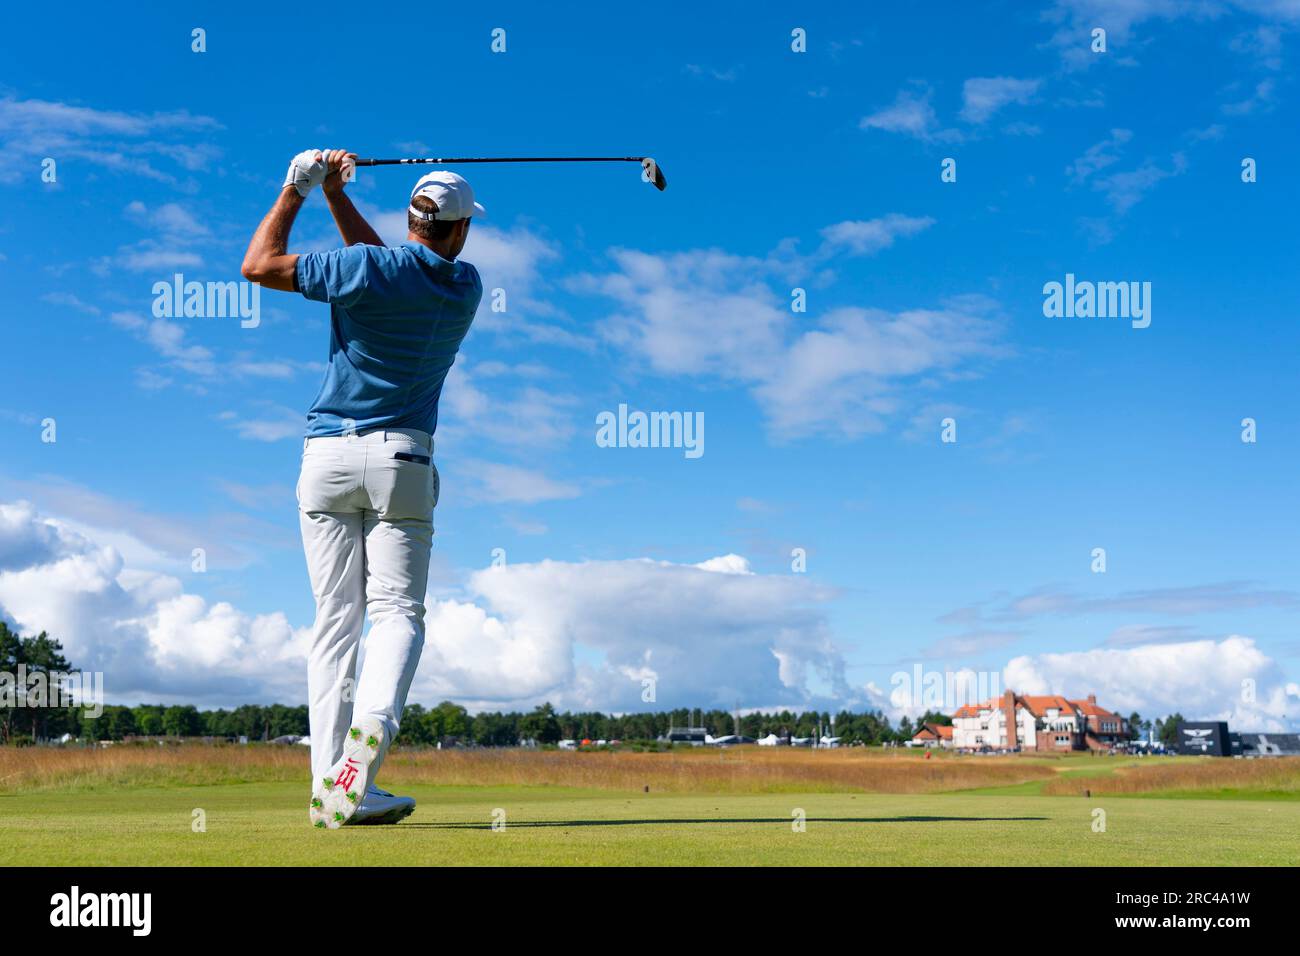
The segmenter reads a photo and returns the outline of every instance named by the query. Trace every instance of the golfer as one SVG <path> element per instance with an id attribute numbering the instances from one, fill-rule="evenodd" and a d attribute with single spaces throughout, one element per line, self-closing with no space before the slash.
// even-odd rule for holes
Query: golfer
<path id="1" fill-rule="evenodd" d="M 395 823 L 415 810 L 414 799 L 395 796 L 372 785 L 389 744 L 395 735 L 423 646 L 426 586 L 439 477 L 432 457 L 441 388 L 481 300 L 481 280 L 473 265 L 459 260 L 473 216 L 484 212 L 464 178 L 442 170 L 419 179 L 408 203 L 408 241 L 389 249 L 344 194 L 357 156 L 344 150 L 307 150 L 294 157 L 278 198 L 253 235 L 241 269 L 244 277 L 268 288 L 293 292 L 330 305 L 329 357 L 323 383 L 309 411 L 297 492 L 301 531 L 317 611 L 307 666 L 313 784 L 309 815 L 315 827 L 335 828 L 345 823 Z M 289 234 L 299 210 L 314 187 L 320 185 L 346 247 L 326 252 L 287 254 Z M 365 615 L 371 622 L 361 676 L 356 667 Z"/>

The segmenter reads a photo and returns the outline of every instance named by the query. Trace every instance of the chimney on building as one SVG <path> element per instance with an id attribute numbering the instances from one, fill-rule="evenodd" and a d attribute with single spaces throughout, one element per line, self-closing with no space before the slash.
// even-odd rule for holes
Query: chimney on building
<path id="1" fill-rule="evenodd" d="M 1097 701 L 1095 694 L 1090 694 L 1086 697 L 1089 704 L 1096 705 Z"/>
<path id="2" fill-rule="evenodd" d="M 1007 746 L 1009 750 L 1018 747 L 1018 737 L 1016 719 L 1016 700 L 1014 692 L 1009 689 L 1003 695 L 1002 706 L 1006 728 Z"/>

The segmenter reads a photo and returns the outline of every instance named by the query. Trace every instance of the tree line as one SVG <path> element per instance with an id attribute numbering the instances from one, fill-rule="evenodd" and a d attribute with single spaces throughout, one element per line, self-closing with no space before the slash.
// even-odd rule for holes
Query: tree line
<path id="1" fill-rule="evenodd" d="M 547 702 L 528 712 L 469 712 L 460 704 L 444 701 L 429 709 L 417 703 L 406 707 L 397 744 L 411 746 L 452 743 L 485 746 L 513 746 L 526 739 L 548 745 L 564 740 L 646 741 L 664 737 L 672 727 L 699 726 L 716 737 L 737 733 L 756 739 L 770 735 L 802 737 L 834 733 L 843 745 L 901 743 L 910 739 L 923 723 L 951 725 L 951 716 L 929 711 L 913 721 L 904 715 L 895 726 L 880 711 L 784 711 L 737 715 L 721 709 L 694 711 L 684 709 L 616 715 L 597 712 L 560 712 Z M 78 739 L 119 741 L 135 737 L 197 737 L 260 740 L 309 735 L 307 706 L 246 705 L 231 709 L 201 710 L 191 705 L 105 706 L 98 718 L 87 717 L 82 709 L 65 707 L 27 707 L 20 688 L 8 696 L 0 692 L 0 744 L 60 738 L 67 733 Z M 17 673 L 20 663 L 28 673 L 72 673 L 61 644 L 44 633 L 23 639 L 0 620 L 0 675 Z M 1133 740 L 1154 729 L 1156 738 L 1172 746 L 1183 718 L 1176 714 L 1153 723 L 1134 713 L 1128 719 Z"/>

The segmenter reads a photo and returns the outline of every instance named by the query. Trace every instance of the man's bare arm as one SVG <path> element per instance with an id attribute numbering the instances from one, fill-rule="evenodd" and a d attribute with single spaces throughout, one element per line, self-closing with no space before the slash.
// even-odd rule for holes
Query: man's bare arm
<path id="1" fill-rule="evenodd" d="M 296 270 L 298 254 L 286 254 L 290 231 L 304 200 L 294 188 L 285 186 L 255 232 L 245 255 L 241 271 L 244 277 L 264 287 L 284 291 L 296 291 Z"/>
<path id="2" fill-rule="evenodd" d="M 355 169 L 356 154 L 341 150 L 331 150 L 324 155 L 329 171 L 322 186 L 332 215 L 342 238 L 347 246 L 359 244 L 383 246 L 383 241 L 355 207 L 343 189 Z"/>

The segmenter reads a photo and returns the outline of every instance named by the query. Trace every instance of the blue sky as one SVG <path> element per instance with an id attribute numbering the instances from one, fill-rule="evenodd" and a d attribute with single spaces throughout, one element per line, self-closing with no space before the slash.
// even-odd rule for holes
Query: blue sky
<path id="1" fill-rule="evenodd" d="M 1021 692 L 1094 693 L 1117 710 L 1227 717 L 1241 729 L 1291 726 L 1300 712 L 1297 563 L 1294 254 L 1287 161 L 1297 148 L 1291 77 L 1300 7 L 1288 3 L 940 4 L 932 12 L 834 9 L 807 14 L 782 5 L 665 6 L 657 24 L 634 6 L 561 14 L 526 3 L 440 10 L 411 5 L 321 10 L 282 22 L 222 4 L 128 20 L 108 9 L 78 10 L 75 45 L 36 11 L 11 11 L 0 88 L 0 262 L 8 338 L 0 413 L 0 614 L 25 632 L 50 629 L 84 666 L 101 669 L 112 700 L 300 701 L 311 612 L 293 501 L 302 423 L 328 352 L 326 307 L 265 291 L 256 329 L 229 318 L 154 318 L 155 281 L 235 281 L 247 238 L 275 196 L 290 156 L 306 147 L 345 147 L 366 155 L 655 154 L 671 183 L 662 194 L 639 182 L 635 166 L 460 167 L 489 211 L 463 253 L 508 300 L 506 313 L 480 312 L 445 391 L 436 451 L 443 480 L 430 597 L 430 636 L 413 700 L 457 699 L 476 709 L 554 703 L 611 710 L 677 706 L 885 707 L 900 669 L 995 671 Z M 704 414 L 706 453 L 596 446 L 595 416 L 619 407 Z M 1151 320 L 1043 317 L 1044 282 L 1083 280 L 1151 283 Z M 389 241 L 401 241 L 410 170 L 362 170 L 352 196 Z M 329 248 L 337 238 L 319 194 L 298 219 L 290 250 Z M 1257 420 L 1258 441 L 1242 442 L 1242 418 Z M 790 311 L 793 288 L 806 290 L 807 312 Z M 1257 161 L 1258 182 L 1242 182 L 1243 158 Z M 1106 29 L 1107 51 L 1091 52 L 1093 28 Z M 492 29 L 506 30 L 506 52 L 490 51 Z M 1106 573 L 1091 570 L 1093 548 L 1106 549 Z M 956 160 L 957 182 L 940 181 L 944 159 Z M 957 421 L 957 442 L 939 440 L 947 417 Z M 806 30 L 807 52 L 791 51 L 793 29 Z M 792 550 L 807 552 L 807 572 L 791 571 Z M 206 52 L 191 51 L 193 28 L 206 30 Z"/>

